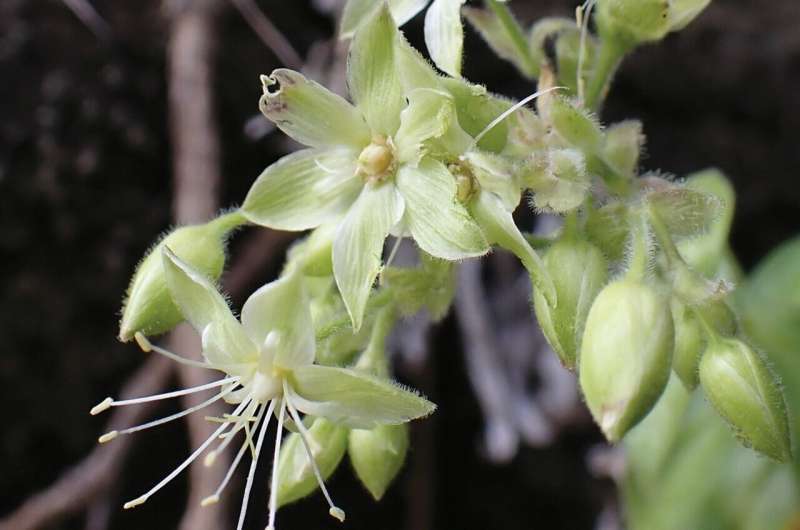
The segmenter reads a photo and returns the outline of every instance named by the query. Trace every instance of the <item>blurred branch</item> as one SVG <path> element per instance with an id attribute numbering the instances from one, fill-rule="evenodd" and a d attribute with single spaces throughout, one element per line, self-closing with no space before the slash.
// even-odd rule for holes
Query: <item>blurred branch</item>
<path id="1" fill-rule="evenodd" d="M 248 24 L 258 36 L 261 40 L 276 56 L 286 67 L 296 70 L 300 70 L 303 65 L 303 61 L 300 55 L 293 47 L 290 42 L 258 7 L 254 0 L 230 0 Z"/>
<path id="2" fill-rule="evenodd" d="M 105 41 L 110 41 L 112 37 L 112 33 L 110 27 L 94 8 L 88 0 L 62 0 L 73 13 L 93 32 L 98 39 Z"/>
<path id="3" fill-rule="evenodd" d="M 81 510 L 92 500 L 109 488 L 119 475 L 124 459 L 130 448 L 134 437 L 122 436 L 113 443 L 96 446 L 87 457 L 65 473 L 51 486 L 30 498 L 8 517 L 0 521 L 0 530 L 34 530 L 43 528 Z M 161 357 L 151 357 L 132 377 L 121 392 L 121 400 L 158 393 L 166 384 L 173 370 L 173 363 Z M 115 407 L 105 431 L 117 430 L 141 423 L 156 409 L 158 403 L 146 403 L 136 407 Z"/>
<path id="4" fill-rule="evenodd" d="M 171 13 L 170 39 L 167 50 L 168 69 L 167 74 L 170 135 L 173 149 L 173 180 L 174 184 L 173 211 L 175 222 L 180 225 L 206 221 L 214 216 L 219 207 L 218 191 L 220 184 L 220 153 L 219 138 L 213 110 L 214 104 L 213 82 L 214 76 L 216 37 L 215 15 L 220 3 L 214 1 L 199 1 L 181 5 Z M 200 504 L 201 500 L 215 490 L 223 478 L 231 457 L 225 453 L 214 466 L 193 465 L 189 471 L 189 490 L 186 509 L 179 527 L 185 530 L 218 530 L 226 527 L 226 495 L 219 503 L 204 508 Z M 190 445 L 196 447 L 202 444 L 212 433 L 215 426 L 204 420 L 205 415 L 217 416 L 223 414 L 224 404 L 216 403 L 206 409 L 204 415 L 194 414 L 187 416 Z M 200 359 L 201 352 L 195 332 L 183 324 L 171 332 L 168 338 L 169 349 Z M 178 374 L 183 388 L 198 386 L 212 381 L 214 373 L 179 365 Z M 183 397 L 183 405 L 188 408 L 199 404 L 205 398 L 197 393 Z"/>

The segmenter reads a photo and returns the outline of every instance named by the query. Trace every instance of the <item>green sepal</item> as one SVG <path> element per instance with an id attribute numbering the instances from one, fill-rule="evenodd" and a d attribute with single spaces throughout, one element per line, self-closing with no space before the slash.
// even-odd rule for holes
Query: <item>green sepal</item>
<path id="1" fill-rule="evenodd" d="M 391 288 L 394 299 L 401 313 L 406 316 L 412 316 L 424 307 L 428 309 L 433 320 L 438 321 L 444 317 L 451 306 L 455 290 L 455 267 L 453 262 L 434 258 L 422 251 L 421 256 L 421 266 L 414 268 L 404 268 L 394 267 L 386 268 L 382 273 L 384 281 Z"/>
<path id="2" fill-rule="evenodd" d="M 595 298 L 607 281 L 608 273 L 608 266 L 601 252 L 589 242 L 568 237 L 555 242 L 544 255 L 544 265 L 555 287 L 556 292 L 557 306 L 550 305 L 537 289 L 532 295 L 537 318 L 544 335 L 564 366 L 570 369 L 574 369 L 578 360 L 579 348 L 587 316 Z"/>
<path id="3" fill-rule="evenodd" d="M 289 435 L 281 447 L 278 465 L 278 473 L 277 506 L 280 507 L 305 497 L 316 491 L 319 486 L 300 434 L 296 432 Z M 322 418 L 314 418 L 311 426 L 307 430 L 310 439 L 307 440 L 323 480 L 327 480 L 340 464 L 347 450 L 348 438 L 348 429 Z"/>
<path id="4" fill-rule="evenodd" d="M 597 295 L 587 318 L 581 345 L 579 364 L 580 385 L 592 415 L 609 441 L 617 442 L 635 425 L 645 417 L 661 395 L 670 376 L 674 341 L 674 331 L 668 298 L 649 285 L 631 280 L 623 280 L 610 283 Z"/>
<path id="5" fill-rule="evenodd" d="M 602 152 L 603 159 L 619 173 L 631 179 L 636 176 L 641 153 L 645 140 L 642 130 L 642 123 L 637 120 L 626 120 L 610 126 L 605 130 L 605 139 Z"/>
<path id="6" fill-rule="evenodd" d="M 511 107 L 512 103 L 508 100 L 499 96 L 489 93 L 485 87 L 466 82 L 460 79 L 445 78 L 440 81 L 446 89 L 454 96 L 460 126 L 472 137 L 477 137 L 492 122 Z M 485 133 L 477 145 L 482 150 L 498 153 L 506 146 L 508 132 L 508 122 L 504 120 Z"/>
<path id="7" fill-rule="evenodd" d="M 708 232 L 715 221 L 721 214 L 723 207 L 722 203 L 716 196 L 660 180 L 656 189 L 646 191 L 645 198 L 650 207 L 654 209 L 672 237 L 676 238 L 697 236 Z"/>
<path id="8" fill-rule="evenodd" d="M 590 241 L 599 247 L 608 259 L 613 262 L 621 260 L 624 256 L 629 233 L 629 226 L 627 221 L 629 214 L 629 207 L 621 201 L 614 201 L 597 208 L 589 208 L 586 224 L 584 229 Z"/>
<path id="9" fill-rule="evenodd" d="M 549 118 L 556 132 L 569 144 L 580 149 L 588 154 L 596 154 L 602 149 L 604 138 L 602 129 L 594 116 L 568 99 L 561 97 L 554 97 L 549 112 Z"/>
<path id="10" fill-rule="evenodd" d="M 224 267 L 226 239 L 231 231 L 246 222 L 239 212 L 231 212 L 207 223 L 177 228 L 160 240 L 147 254 L 139 264 L 131 280 L 123 306 L 118 339 L 127 343 L 138 331 L 146 336 L 158 335 L 170 330 L 183 320 L 182 314 L 171 298 L 164 275 L 162 263 L 162 249 L 168 246 L 175 253 L 203 274 L 214 280 L 218 279 Z"/>
<path id="11" fill-rule="evenodd" d="M 791 446 L 786 406 L 778 379 L 761 356 L 745 343 L 737 339 L 718 338 L 710 343 L 700 362 L 699 377 L 704 393 L 720 415 L 727 421 L 739 440 L 746 446 L 780 462 L 788 461 L 791 457 Z"/>
<path id="12" fill-rule="evenodd" d="M 348 438 L 348 453 L 356 475 L 375 500 L 380 500 L 402 467 L 406 457 L 409 445 L 409 436 L 407 424 L 380 426 L 370 430 L 355 429 L 350 431 Z"/>

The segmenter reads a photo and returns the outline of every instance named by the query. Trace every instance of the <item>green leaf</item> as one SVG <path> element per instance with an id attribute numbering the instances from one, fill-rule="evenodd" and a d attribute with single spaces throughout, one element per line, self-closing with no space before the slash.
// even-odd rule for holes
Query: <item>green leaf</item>
<path id="1" fill-rule="evenodd" d="M 281 447 L 278 465 L 278 478 L 277 505 L 280 507 L 313 493 L 319 486 L 305 447 L 299 433 L 292 433 Z M 308 442 L 323 480 L 327 480 L 337 468 L 346 452 L 348 440 L 348 429 L 330 422 L 322 418 L 315 418 L 308 432 L 310 436 Z"/>
<path id="2" fill-rule="evenodd" d="M 241 210 L 248 220 L 256 224 L 276 229 L 298 231 L 316 227 L 343 215 L 357 197 L 363 181 L 356 175 L 356 153 L 346 148 L 330 149 L 306 149 L 287 155 L 265 169 L 249 190 Z"/>
<path id="3" fill-rule="evenodd" d="M 402 198 L 392 183 L 379 183 L 367 184 L 339 227 L 333 244 L 333 265 L 336 282 L 351 318 L 354 330 L 358 331 L 361 326 L 367 301 L 371 290 L 381 266 L 383 244 L 391 229 L 399 222 L 403 215 L 404 205 Z"/>
<path id="4" fill-rule="evenodd" d="M 373 428 L 379 425 L 398 424 L 429 415 L 435 410 L 435 405 L 421 396 L 390 381 L 353 370 L 343 368 L 311 365 L 295 369 L 290 377 L 291 389 L 296 395 L 291 397 L 293 403 L 306 414 L 323 417 L 335 422 L 354 428 Z"/>
<path id="5" fill-rule="evenodd" d="M 458 125 L 453 99 L 449 93 L 443 91 L 425 88 L 412 90 L 407 96 L 409 102 L 407 107 L 401 112 L 401 125 L 395 137 L 395 144 L 397 148 L 397 157 L 400 162 L 417 165 L 424 154 L 423 145 L 428 140 L 441 138 L 453 128 L 457 128 L 456 134 L 448 134 L 445 142 L 441 142 L 451 155 L 460 153 L 469 146 L 471 139 Z"/>
<path id="6" fill-rule="evenodd" d="M 360 112 L 344 99 L 297 72 L 286 69 L 277 69 L 269 76 L 262 76 L 263 94 L 259 102 L 259 107 L 262 113 L 288 135 L 302 144 L 313 147 L 335 146 L 346 145 L 356 149 L 363 148 L 370 140 L 370 133 Z"/>
<path id="7" fill-rule="evenodd" d="M 528 271 L 535 288 L 541 291 L 547 302 L 553 306 L 557 305 L 555 288 L 552 281 L 547 273 L 542 260 L 521 233 L 514 222 L 512 215 L 504 206 L 500 198 L 491 192 L 480 192 L 470 205 L 470 209 L 474 217 L 478 222 L 490 243 L 498 245 L 512 252 L 517 256 Z"/>
<path id="8" fill-rule="evenodd" d="M 454 77 L 460 77 L 464 39 L 463 28 L 460 17 L 460 9 L 466 0 L 434 0 L 426 14 L 424 28 L 426 46 L 432 59 L 438 68 Z"/>
<path id="9" fill-rule="evenodd" d="M 340 38 L 349 38 L 353 35 L 360 24 L 369 17 L 373 15 L 380 7 L 384 0 L 348 0 L 343 11 L 341 23 Z M 388 0 L 388 5 L 391 13 L 398 27 L 403 25 L 421 11 L 423 10 L 430 0 Z"/>
<path id="10" fill-rule="evenodd" d="M 348 86 L 357 106 L 362 112 L 373 133 L 378 133 L 392 137 L 400 125 L 400 113 L 405 105 L 402 82 L 400 78 L 396 57 L 398 31 L 385 3 L 382 3 L 381 8 L 371 15 L 357 31 L 352 43 L 348 59 Z"/>
<path id="11" fill-rule="evenodd" d="M 480 228 L 463 205 L 456 198 L 457 187 L 454 178 L 444 165 L 430 158 L 424 158 L 416 169 L 407 165 L 400 168 L 397 175 L 397 187 L 406 202 L 406 210 L 405 221 L 415 241 L 426 252 L 441 259 L 456 260 L 479 256 L 488 252 L 489 248 Z"/>
<path id="12" fill-rule="evenodd" d="M 162 253 L 163 265 L 167 284 L 172 298 L 186 319 L 202 336 L 205 355 L 212 364 L 226 365 L 251 361 L 258 348 L 250 341 L 242 326 L 233 315 L 226 301 L 209 279 L 176 256 L 168 247 L 164 247 Z"/>
<path id="13" fill-rule="evenodd" d="M 534 65 L 528 53 L 527 46 L 524 52 L 520 48 L 508 28 L 495 13 L 487 9 L 465 7 L 462 11 L 464 16 L 498 56 L 512 63 L 526 77 L 533 78 L 538 72 L 538 64 Z"/>
<path id="14" fill-rule="evenodd" d="M 241 321 L 251 340 L 256 344 L 263 345 L 270 333 L 277 333 L 278 340 L 276 354 L 273 362 L 278 366 L 289 369 L 314 362 L 315 352 L 315 334 L 307 297 L 300 272 L 292 272 L 261 287 L 250 296 L 242 308 Z"/>

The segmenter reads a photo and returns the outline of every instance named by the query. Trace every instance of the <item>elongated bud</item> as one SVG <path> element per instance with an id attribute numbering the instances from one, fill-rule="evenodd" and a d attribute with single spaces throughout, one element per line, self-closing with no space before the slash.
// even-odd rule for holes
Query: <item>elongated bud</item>
<path id="1" fill-rule="evenodd" d="M 124 342 L 130 341 L 138 331 L 146 336 L 156 335 L 168 331 L 182 321 L 183 317 L 169 294 L 162 266 L 162 249 L 166 246 L 187 263 L 210 278 L 217 279 L 223 270 L 225 259 L 225 240 L 230 231 L 246 221 L 238 212 L 231 212 L 205 224 L 187 226 L 178 228 L 171 232 L 152 248 L 138 266 L 129 286 L 120 324 L 119 339 Z"/>
<path id="2" fill-rule="evenodd" d="M 380 500 L 400 470 L 405 460 L 409 443 L 408 424 L 378 426 L 371 430 L 351 430 L 348 439 L 348 453 L 357 476 L 375 499 Z"/>
<path id="3" fill-rule="evenodd" d="M 669 377 L 674 343 L 673 325 L 668 298 L 647 284 L 630 280 L 612 282 L 600 292 L 590 310 L 582 340 L 579 364 L 580 372 L 580 385 L 592 414 L 609 441 L 616 442 L 648 413 L 661 395 Z"/>
<path id="4" fill-rule="evenodd" d="M 577 361 L 580 342 L 587 316 L 595 298 L 607 281 L 607 263 L 601 252 L 593 245 L 585 241 L 569 238 L 557 242 L 549 248 L 543 259 L 545 267 L 553 281 L 556 291 L 557 307 L 548 303 L 538 290 L 534 290 L 534 306 L 538 321 L 549 343 L 565 367 L 574 369 Z"/>
<path id="5" fill-rule="evenodd" d="M 695 311 L 699 311 L 708 324 L 713 327 L 716 332 L 724 336 L 731 336 L 736 332 L 737 326 L 735 316 L 725 302 L 715 300 L 694 308 L 686 305 L 674 296 L 671 301 L 671 308 L 675 330 L 675 347 L 673 361 L 673 369 L 685 387 L 689 390 L 693 390 L 698 384 L 698 369 L 701 357 L 707 346 L 708 336 L 697 316 Z"/>
<path id="6" fill-rule="evenodd" d="M 292 433 L 282 447 L 278 465 L 278 480 L 277 505 L 281 506 L 302 498 L 314 492 L 319 486 L 300 433 Z M 313 424 L 308 430 L 311 438 L 307 440 L 323 480 L 327 479 L 339 465 L 346 451 L 348 429 L 321 418 L 315 418 Z"/>
<path id="7" fill-rule="evenodd" d="M 700 363 L 699 374 L 701 385 L 706 395 L 718 412 L 728 423 L 743 444 L 778 461 L 788 461 L 791 457 L 791 452 L 787 412 L 782 392 L 776 377 L 771 371 L 762 357 L 741 340 L 720 338 L 710 344 Z"/>
<path id="8" fill-rule="evenodd" d="M 644 43 L 660 40 L 670 31 L 670 0 L 599 0 L 597 4 L 596 19 L 599 31 L 603 38 L 617 40 L 631 47 Z"/>

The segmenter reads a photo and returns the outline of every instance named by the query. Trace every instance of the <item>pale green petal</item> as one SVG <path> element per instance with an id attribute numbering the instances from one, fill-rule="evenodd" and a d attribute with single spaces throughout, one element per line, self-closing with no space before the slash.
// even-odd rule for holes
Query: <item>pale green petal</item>
<path id="1" fill-rule="evenodd" d="M 395 144 L 397 148 L 397 158 L 402 163 L 410 163 L 416 165 L 424 154 L 422 144 L 428 140 L 441 137 L 453 127 L 459 127 L 457 120 L 453 98 L 449 93 L 432 89 L 422 88 L 411 91 L 408 95 L 408 106 L 401 112 L 401 125 L 395 137 Z M 451 154 L 456 155 L 469 145 L 470 138 L 463 131 L 460 137 L 464 139 L 462 143 L 449 146 L 454 150 Z"/>
<path id="2" fill-rule="evenodd" d="M 274 363 L 281 367 L 290 369 L 301 365 L 313 363 L 315 353 L 315 337 L 309 302 L 300 273 L 295 272 L 286 275 L 261 287 L 250 296 L 243 307 L 241 317 L 242 323 L 250 338 L 256 343 L 262 345 L 271 332 L 277 333 L 278 340 Z"/>
<path id="3" fill-rule="evenodd" d="M 389 11 L 384 3 L 356 32 L 350 50 L 348 61 L 348 83 L 351 94 L 357 106 L 362 112 L 373 133 L 378 133 L 388 136 L 393 136 L 399 126 L 401 109 L 406 105 L 396 59 L 396 45 L 398 41 L 398 31 Z"/>
<path id="4" fill-rule="evenodd" d="M 426 252 L 441 259 L 456 260 L 483 255 L 489 251 L 489 247 L 478 225 L 466 209 L 456 198 L 457 189 L 454 178 L 444 165 L 430 158 L 425 158 L 420 163 L 418 169 L 407 165 L 400 168 L 397 175 L 397 186 L 406 202 L 405 222 L 416 242 Z"/>
<path id="5" fill-rule="evenodd" d="M 506 209 L 501 199 L 493 193 L 483 191 L 471 202 L 470 209 L 472 214 L 478 222 L 491 243 L 496 244 L 512 252 L 519 258 L 530 274 L 534 286 L 542 292 L 548 302 L 555 307 L 557 303 L 555 289 L 551 279 L 547 273 L 540 257 L 526 240 L 517 227 L 510 212 Z"/>
<path id="6" fill-rule="evenodd" d="M 408 390 L 391 381 L 348 369 L 315 365 L 309 365 L 295 369 L 290 377 L 291 387 L 295 394 L 291 398 L 294 405 L 307 414 L 324 417 L 332 421 L 344 424 L 350 427 L 367 429 L 386 424 L 398 424 L 429 415 L 435 410 L 435 405 L 416 393 Z"/>
<path id="7" fill-rule="evenodd" d="M 380 0 L 348 0 L 343 11 L 341 23 L 340 38 L 350 38 L 356 30 L 360 24 L 377 10 L 383 2 Z M 401 26 L 421 11 L 427 4 L 430 0 L 389 0 L 388 3 L 391 13 L 398 26 Z"/>
<path id="8" fill-rule="evenodd" d="M 434 0 L 426 15 L 424 27 L 425 41 L 430 55 L 436 65 L 443 71 L 455 77 L 460 77 L 464 37 L 463 28 L 460 16 L 460 9 L 466 0 Z"/>
<path id="9" fill-rule="evenodd" d="M 381 267 L 383 244 L 391 229 L 402 218 L 404 207 L 403 201 L 394 185 L 390 183 L 376 184 L 367 184 L 338 229 L 333 246 L 333 266 L 337 285 L 350 315 L 354 330 L 358 330 L 361 326 L 366 305 L 370 292 Z"/>
<path id="10" fill-rule="evenodd" d="M 254 183 L 248 193 L 241 210 L 250 222 L 275 229 L 298 231 L 316 227 L 343 214 L 356 198 L 362 184 L 361 179 L 355 176 L 357 153 L 346 148 L 330 149 L 306 149 L 287 155 L 267 168 Z"/>
<path id="11" fill-rule="evenodd" d="M 288 135 L 302 144 L 313 147 L 346 145 L 358 150 L 370 142 L 370 133 L 360 112 L 344 99 L 297 72 L 286 69 L 277 69 L 269 76 L 262 76 L 263 94 L 259 102 L 259 107 L 262 113 Z"/>
<path id="12" fill-rule="evenodd" d="M 247 336 L 241 325 L 233 315 L 226 301 L 209 279 L 201 273 L 195 270 L 175 255 L 168 247 L 164 247 L 162 254 L 165 277 L 172 298 L 186 319 L 202 336 L 205 356 L 214 364 L 225 364 L 246 362 L 252 360 L 257 349 Z"/>

